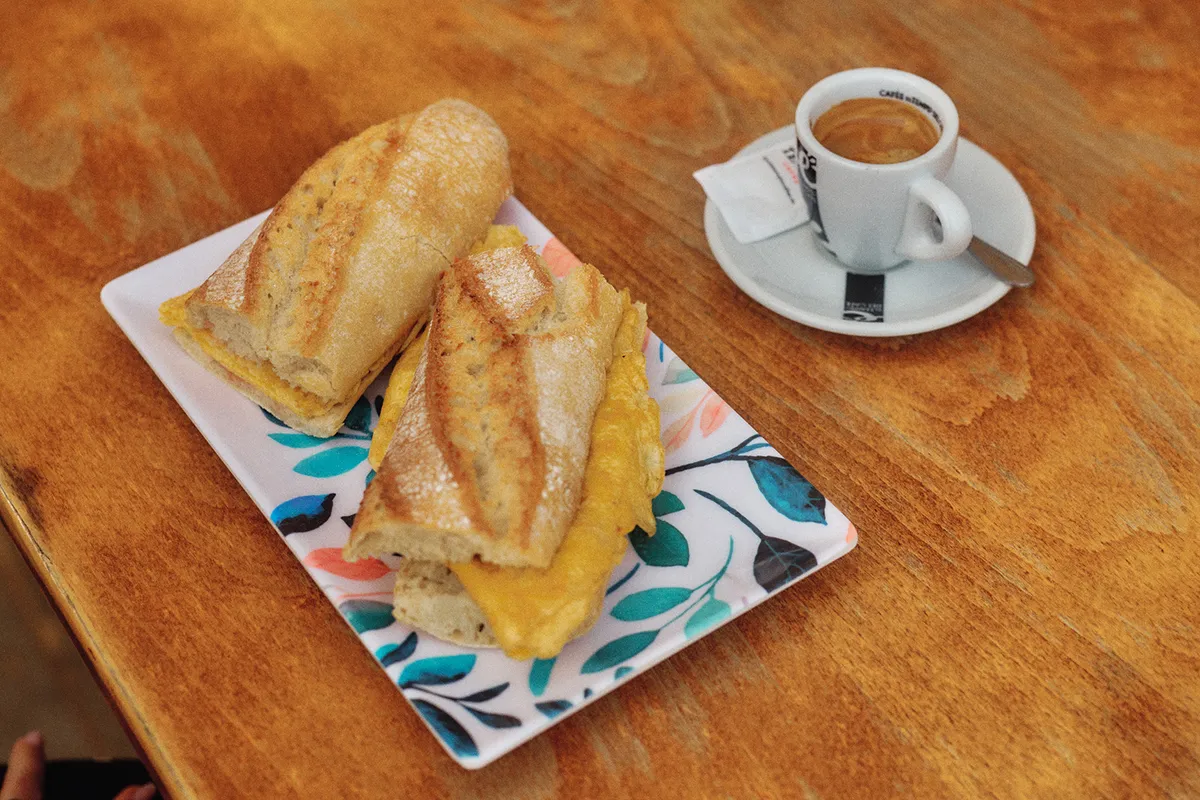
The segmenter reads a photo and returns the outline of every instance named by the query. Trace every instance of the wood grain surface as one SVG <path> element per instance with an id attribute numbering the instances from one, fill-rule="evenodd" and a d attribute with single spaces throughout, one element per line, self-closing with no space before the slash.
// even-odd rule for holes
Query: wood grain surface
<path id="1" fill-rule="evenodd" d="M 0 4 L 0 512 L 167 791 L 175 798 L 274 797 L 1183 797 L 1200 795 L 1200 136 L 1200 5 L 1170 0 L 850 2 L 490 2 L 115 0 L 102 3 L 21 0 Z M 98 291 L 111 278 L 270 206 L 327 147 L 373 123 L 451 94 L 486 107 L 511 137 L 517 195 L 573 250 L 648 303 L 651 327 L 858 524 L 862 545 L 850 556 L 696 644 L 486 769 L 468 773 L 447 758 L 104 311 Z M 754 304 L 721 273 L 706 247 L 694 169 L 726 158 L 757 135 L 787 123 L 802 90 L 828 73 L 869 64 L 909 69 L 940 83 L 960 106 L 964 134 L 1004 161 L 1029 192 L 1038 221 L 1037 284 L 952 329 L 874 344 L 805 329 Z"/>

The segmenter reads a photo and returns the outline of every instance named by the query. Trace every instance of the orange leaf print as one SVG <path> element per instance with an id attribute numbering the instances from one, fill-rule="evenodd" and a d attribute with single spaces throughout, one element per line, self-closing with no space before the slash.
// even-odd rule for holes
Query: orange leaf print
<path id="1" fill-rule="evenodd" d="M 545 245 L 542 252 L 542 256 L 554 276 L 560 279 L 582 263 L 557 237 L 552 237 Z"/>
<path id="2" fill-rule="evenodd" d="M 856 544 L 858 537 L 856 527 L 851 523 L 849 523 L 845 541 L 849 544 Z"/>
<path id="3" fill-rule="evenodd" d="M 700 420 L 700 428 L 703 437 L 707 437 L 721 426 L 730 413 L 730 406 L 715 393 L 711 393 L 703 407 Z"/>
<path id="4" fill-rule="evenodd" d="M 665 453 L 670 453 L 678 449 L 686 442 L 690 435 L 693 421 L 699 408 L 698 404 L 689 414 L 673 423 L 663 432 L 664 447 Z"/>
<path id="5" fill-rule="evenodd" d="M 340 577 L 358 581 L 365 581 L 380 578 L 388 573 L 389 569 L 381 560 L 374 558 L 369 558 L 351 562 L 343 560 L 340 548 L 320 548 L 314 550 L 304 557 L 303 562 L 307 566 L 316 568 Z"/>

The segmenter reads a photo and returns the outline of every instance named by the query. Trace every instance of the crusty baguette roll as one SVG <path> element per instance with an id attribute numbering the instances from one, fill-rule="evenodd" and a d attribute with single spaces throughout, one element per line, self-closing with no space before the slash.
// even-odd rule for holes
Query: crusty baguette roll
<path id="1" fill-rule="evenodd" d="M 530 247 L 493 251 L 457 261 L 438 284 L 427 344 L 398 426 L 378 474 L 366 492 L 345 550 L 349 559 L 386 551 L 440 563 L 468 561 L 476 556 L 491 564 L 547 567 L 577 509 L 595 409 L 603 397 L 614 332 L 621 316 L 621 297 L 594 268 L 585 264 L 557 283 Z"/>
<path id="2" fill-rule="evenodd" d="M 419 112 L 377 125 L 330 150 L 304 173 L 259 228 L 197 290 L 164 305 L 163 316 L 187 351 L 291 426 L 316 436 L 333 436 L 361 392 L 416 332 L 426 317 L 437 276 L 485 235 L 499 206 L 512 190 L 506 138 L 487 113 L 461 100 L 441 100 Z"/>

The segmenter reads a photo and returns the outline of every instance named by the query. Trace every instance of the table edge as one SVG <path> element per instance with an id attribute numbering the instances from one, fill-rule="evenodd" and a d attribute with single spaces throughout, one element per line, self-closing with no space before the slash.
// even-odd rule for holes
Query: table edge
<path id="1" fill-rule="evenodd" d="M 112 676 L 112 671 L 100 656 L 91 631 L 64 589 L 37 540 L 38 526 L 31 520 L 25 504 L 4 467 L 0 465 L 0 527 L 7 531 L 69 635 L 142 762 L 147 768 L 161 796 L 172 798 L 192 798 L 196 796 L 173 768 L 151 733 L 147 724 L 124 686 Z"/>

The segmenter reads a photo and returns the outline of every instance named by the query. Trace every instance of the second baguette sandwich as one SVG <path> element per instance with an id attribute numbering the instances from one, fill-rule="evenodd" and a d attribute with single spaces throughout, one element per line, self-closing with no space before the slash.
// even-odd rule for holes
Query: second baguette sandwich
<path id="1" fill-rule="evenodd" d="M 419 330 L 427 315 L 437 276 L 485 235 L 500 205 L 512 190 L 506 138 L 487 113 L 461 100 L 442 100 L 416 113 L 379 124 L 334 147 L 306 171 L 257 230 L 198 289 L 164 303 L 159 313 L 187 353 L 293 428 L 322 438 L 335 434 L 362 391 Z"/>
<path id="2" fill-rule="evenodd" d="M 378 474 L 367 490 L 343 553 L 347 559 L 393 552 L 405 556 L 396 574 L 394 613 L 399 619 L 448 640 L 475 646 L 500 646 L 513 658 L 550 657 L 595 622 L 609 575 L 626 552 L 626 534 L 637 525 L 652 534 L 656 523 L 650 505 L 664 478 L 658 407 L 648 395 L 644 357 L 645 307 L 614 289 L 592 265 L 582 265 L 558 282 L 529 246 L 477 254 L 458 261 L 440 279 L 424 349 Z"/>

